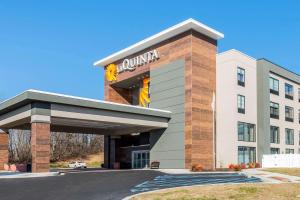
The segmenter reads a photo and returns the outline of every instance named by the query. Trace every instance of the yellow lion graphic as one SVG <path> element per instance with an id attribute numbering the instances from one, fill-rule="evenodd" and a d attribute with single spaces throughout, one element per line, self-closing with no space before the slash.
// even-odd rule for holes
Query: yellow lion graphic
<path id="1" fill-rule="evenodd" d="M 147 107 L 150 102 L 149 93 L 149 86 L 150 78 L 147 78 L 143 79 L 143 86 L 140 91 L 139 100 L 139 102 L 140 106 Z"/>
<path id="2" fill-rule="evenodd" d="M 106 79 L 109 81 L 116 81 L 117 79 L 117 66 L 114 64 L 109 64 L 106 68 Z"/>

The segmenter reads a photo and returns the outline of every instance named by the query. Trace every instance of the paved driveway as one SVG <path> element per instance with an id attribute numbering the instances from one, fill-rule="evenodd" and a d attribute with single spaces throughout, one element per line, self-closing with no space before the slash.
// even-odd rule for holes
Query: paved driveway
<path id="1" fill-rule="evenodd" d="M 69 173 L 63 176 L 48 177 L 42 178 L 9 179 L 0 179 L 0 200 L 93 200 L 122 199 L 122 198 L 132 194 L 130 190 L 134 186 L 163 174 L 161 172 L 144 170 L 142 171 L 124 171 L 102 172 L 91 172 Z"/>
<path id="2" fill-rule="evenodd" d="M 131 170 L 127 171 L 101 171 L 95 172 L 91 171 L 85 172 L 83 171 L 75 173 L 70 172 L 63 176 L 48 177 L 40 178 L 10 179 L 0 179 L 0 200 L 68 200 L 94 200 L 121 199 L 127 196 L 145 191 L 155 190 L 165 188 L 200 184 L 233 183 L 256 182 L 260 180 L 258 179 L 245 177 L 236 173 L 232 174 L 222 173 L 205 174 L 171 175 L 162 173 L 157 171 L 145 170 Z"/>

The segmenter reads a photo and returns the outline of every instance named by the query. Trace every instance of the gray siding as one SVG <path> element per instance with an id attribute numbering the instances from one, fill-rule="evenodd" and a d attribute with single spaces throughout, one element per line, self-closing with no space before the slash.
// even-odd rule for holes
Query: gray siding
<path id="1" fill-rule="evenodd" d="M 151 161 L 155 160 L 160 161 L 160 168 L 185 168 L 184 141 L 184 104 L 185 100 L 184 79 L 184 60 L 178 60 L 150 71 L 151 85 L 150 84 L 151 98 L 150 107 L 167 110 L 173 112 L 167 129 L 155 131 L 151 133 L 150 138 L 151 147 L 150 156 Z"/>
<path id="2" fill-rule="evenodd" d="M 269 82 L 269 68 L 264 61 L 257 61 L 257 112 L 257 149 L 257 157 L 258 155 L 257 161 L 261 163 L 262 159 L 263 154 L 269 154 L 270 152 L 270 103 Z"/>
<path id="3" fill-rule="evenodd" d="M 270 103 L 269 80 L 269 74 L 272 73 L 283 78 L 291 81 L 295 83 L 300 84 L 300 76 L 272 62 L 265 59 L 259 59 L 257 62 L 257 101 L 258 105 L 257 120 L 257 131 L 258 129 L 257 138 L 257 143 L 258 147 L 257 151 L 258 157 L 258 161 L 261 162 L 263 154 L 270 154 Z"/>

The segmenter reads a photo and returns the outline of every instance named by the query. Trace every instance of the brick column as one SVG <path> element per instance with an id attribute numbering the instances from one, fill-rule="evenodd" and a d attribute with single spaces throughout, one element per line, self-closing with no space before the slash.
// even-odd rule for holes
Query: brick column
<path id="1" fill-rule="evenodd" d="M 31 143 L 32 163 L 32 171 L 33 173 L 40 172 L 49 172 L 50 156 L 50 123 L 40 122 L 34 122 L 32 123 L 31 124 Z"/>
<path id="2" fill-rule="evenodd" d="M 0 170 L 4 170 L 4 164 L 7 163 L 8 163 L 8 133 L 4 132 L 1 129 L 0 132 Z"/>

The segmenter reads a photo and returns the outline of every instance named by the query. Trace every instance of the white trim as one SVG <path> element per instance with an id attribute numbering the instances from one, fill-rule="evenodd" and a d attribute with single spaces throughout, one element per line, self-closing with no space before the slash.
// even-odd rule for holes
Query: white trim
<path id="1" fill-rule="evenodd" d="M 163 41 L 175 36 L 191 29 L 192 29 L 205 35 L 211 38 L 216 40 L 224 38 L 224 35 L 221 33 L 191 18 L 189 19 L 184 21 L 165 30 L 158 33 L 139 42 L 126 48 L 115 53 L 100 60 L 95 62 L 93 66 L 105 66 L 118 60 L 126 57 L 127 56 L 131 55 L 147 48 Z"/>
<path id="2" fill-rule="evenodd" d="M 233 52 L 233 53 L 237 53 L 244 56 L 249 58 L 255 61 L 258 60 L 254 58 L 236 49 L 232 49 L 222 52 L 221 52 L 216 55 L 219 56 Z"/>
<path id="3" fill-rule="evenodd" d="M 51 118 L 50 116 L 40 115 L 32 115 L 31 118 L 31 123 L 39 122 L 50 123 L 51 123 Z"/>
<path id="4" fill-rule="evenodd" d="M 151 108 L 147 108 L 139 106 L 135 106 L 131 105 L 123 104 L 112 102 L 105 101 L 93 99 L 80 97 L 75 96 L 67 95 L 56 93 L 42 91 L 30 89 L 25 92 L 31 92 L 50 95 L 56 96 L 69 98 L 81 100 L 89 101 L 93 102 L 109 104 L 113 105 L 124 106 L 122 107 L 136 108 L 145 110 L 149 110 L 162 112 L 167 113 L 172 113 L 169 111 L 163 110 Z"/>
<path id="5" fill-rule="evenodd" d="M 75 119 L 91 121 L 97 121 L 102 122 L 122 124 L 129 125 L 136 125 L 150 127 L 167 128 L 168 126 L 168 122 L 162 122 L 150 121 L 138 119 L 123 118 L 119 117 L 104 116 L 92 114 L 88 114 L 71 112 L 55 110 L 51 110 L 51 117 L 65 118 L 70 119 Z"/>
<path id="6" fill-rule="evenodd" d="M 27 118 L 31 116 L 31 110 L 27 110 L 29 111 L 25 111 L 21 113 L 17 114 L 7 118 L 5 118 L 2 120 L 0 120 L 0 126 L 3 126 L 7 124 L 15 122 L 19 120 L 21 120 Z"/>

